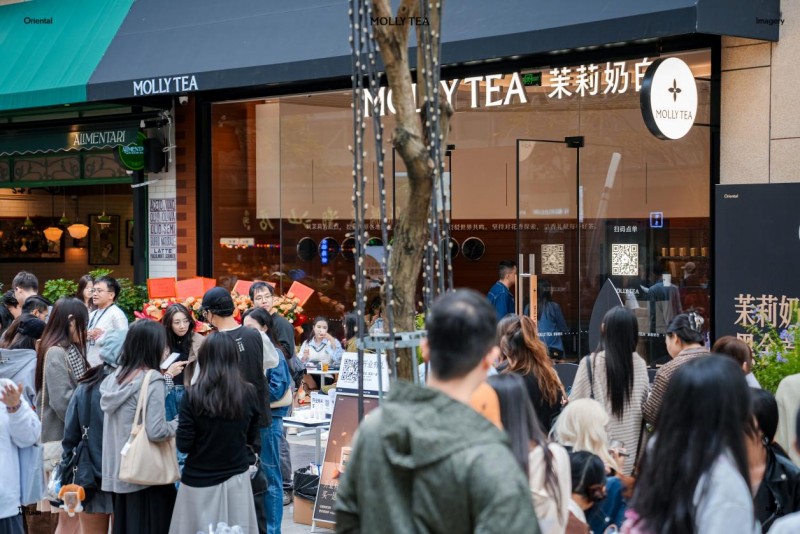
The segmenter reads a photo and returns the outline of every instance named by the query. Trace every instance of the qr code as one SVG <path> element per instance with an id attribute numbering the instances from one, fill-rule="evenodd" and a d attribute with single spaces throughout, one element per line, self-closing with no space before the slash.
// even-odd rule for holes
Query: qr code
<path id="1" fill-rule="evenodd" d="M 612 244 L 612 275 L 619 276 L 638 276 L 639 272 L 639 244 Z"/>
<path id="2" fill-rule="evenodd" d="M 543 244 L 541 247 L 542 274 L 564 274 L 565 270 L 565 261 L 564 244 Z"/>
<path id="3" fill-rule="evenodd" d="M 358 364 L 356 359 L 347 358 L 342 360 L 342 363 L 340 371 L 339 382 L 343 384 L 350 384 L 357 383 L 358 379 Z"/>

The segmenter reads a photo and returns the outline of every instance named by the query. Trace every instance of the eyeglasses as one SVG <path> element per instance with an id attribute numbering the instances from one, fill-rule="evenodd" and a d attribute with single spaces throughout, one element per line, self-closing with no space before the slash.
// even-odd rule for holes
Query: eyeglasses
<path id="1" fill-rule="evenodd" d="M 273 295 L 269 294 L 265 294 L 267 295 L 258 295 L 253 298 L 254 302 L 264 302 L 273 298 Z"/>
<path id="2" fill-rule="evenodd" d="M 105 289 L 93 289 L 92 288 L 91 293 L 102 293 L 109 292 L 109 290 Z"/>

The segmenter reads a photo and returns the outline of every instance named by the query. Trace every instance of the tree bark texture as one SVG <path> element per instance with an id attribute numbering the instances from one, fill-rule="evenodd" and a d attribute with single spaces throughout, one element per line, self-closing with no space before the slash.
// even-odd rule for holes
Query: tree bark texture
<path id="1" fill-rule="evenodd" d="M 409 185 L 406 209 L 399 215 L 393 230 L 393 240 L 388 267 L 391 273 L 393 297 L 390 303 L 384 295 L 383 307 L 392 306 L 395 332 L 411 332 L 415 329 L 416 296 L 425 246 L 431 238 L 428 224 L 435 166 L 423 128 L 425 84 L 423 76 L 430 76 L 429 71 L 423 74 L 420 67 L 417 72 L 417 85 L 422 113 L 417 113 L 409 64 L 409 25 L 383 26 L 376 25 L 374 29 L 396 110 L 393 145 L 406 165 Z M 411 381 L 416 370 L 416 352 L 409 350 L 398 351 L 397 371 L 399 379 Z M 397 17 L 419 17 L 419 4 L 417 0 L 403 0 L 397 12 Z M 452 112 L 446 99 L 442 97 L 440 109 L 441 132 L 446 137 Z M 379 17 L 393 17 L 389 0 L 373 0 L 373 13 Z M 433 33 L 439 34 L 440 22 L 437 16 L 428 19 Z M 419 41 L 419 25 L 417 35 Z"/>

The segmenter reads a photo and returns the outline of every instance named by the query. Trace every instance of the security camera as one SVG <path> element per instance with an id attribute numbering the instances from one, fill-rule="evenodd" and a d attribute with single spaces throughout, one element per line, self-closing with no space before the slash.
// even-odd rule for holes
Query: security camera
<path id="1" fill-rule="evenodd" d="M 189 97 L 187 96 L 179 96 L 178 99 L 179 104 L 182 106 L 187 106 L 189 101 Z"/>

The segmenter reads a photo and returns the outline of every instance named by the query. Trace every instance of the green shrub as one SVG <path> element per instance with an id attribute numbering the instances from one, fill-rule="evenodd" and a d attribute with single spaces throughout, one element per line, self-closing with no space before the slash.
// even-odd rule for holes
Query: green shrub
<path id="1" fill-rule="evenodd" d="M 121 290 L 116 302 L 131 323 L 135 319 L 133 312 L 142 309 L 144 303 L 147 299 L 147 290 L 145 286 L 141 285 L 134 285 L 130 279 L 126 278 L 117 278 L 117 281 L 120 285 Z M 74 296 L 77 291 L 77 282 L 70 280 L 61 278 L 48 280 L 45 284 L 42 295 L 53 303 L 63 296 Z M 89 272 L 93 279 L 111 275 L 113 270 L 105 268 L 99 268 Z"/>
<path id="2" fill-rule="evenodd" d="M 78 287 L 77 282 L 61 278 L 56 279 L 51 279 L 46 281 L 42 295 L 49 300 L 54 303 L 59 299 L 67 296 L 72 297 L 76 294 Z"/>
<path id="3" fill-rule="evenodd" d="M 762 388 L 774 394 L 782 379 L 790 375 L 800 373 L 800 310 L 794 309 L 792 315 L 794 319 L 786 329 L 780 330 L 771 325 L 762 331 L 755 323 L 745 327 L 752 336 L 752 344 L 754 360 L 753 367 L 753 372 Z"/>

